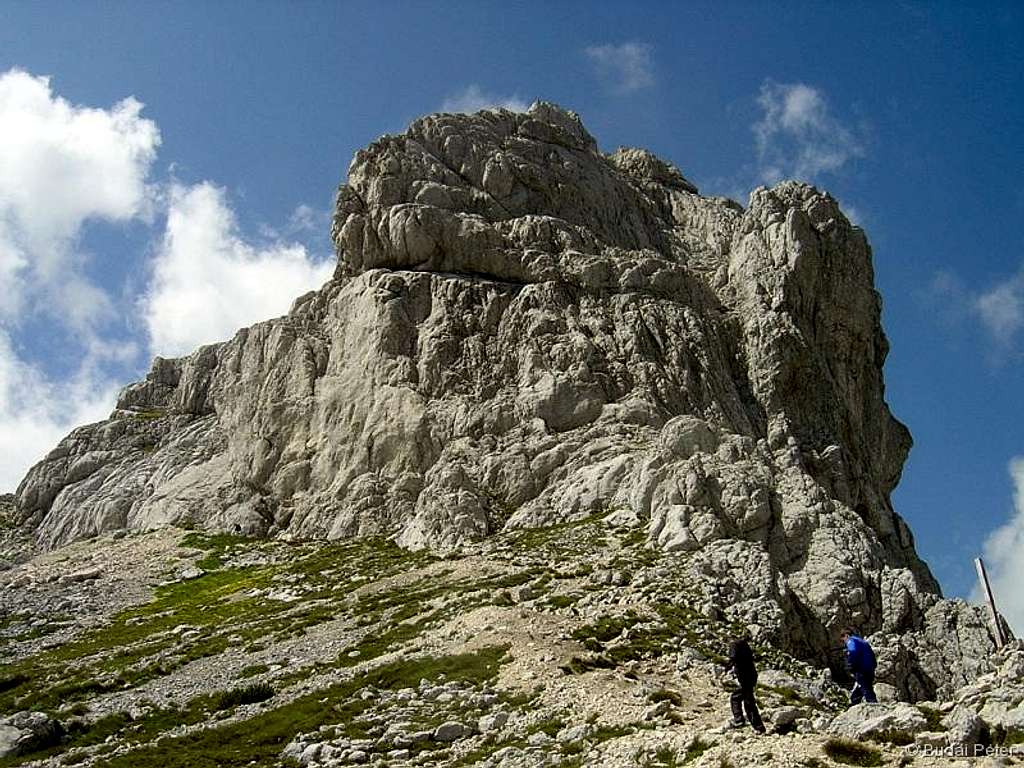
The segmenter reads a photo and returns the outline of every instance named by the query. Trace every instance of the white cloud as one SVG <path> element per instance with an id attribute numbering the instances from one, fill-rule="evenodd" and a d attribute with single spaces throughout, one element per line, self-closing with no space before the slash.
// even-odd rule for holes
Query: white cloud
<path id="1" fill-rule="evenodd" d="M 315 261 L 301 244 L 275 242 L 265 246 L 252 245 L 241 238 L 234 215 L 229 207 L 224 190 L 206 181 L 195 186 L 171 185 L 166 232 L 155 257 L 153 279 L 142 305 L 152 353 L 168 357 L 190 353 L 198 346 L 227 338 L 240 328 L 285 313 L 297 296 L 321 285 L 333 273 L 333 260 Z"/>
<path id="2" fill-rule="evenodd" d="M 517 96 L 503 96 L 487 93 L 477 84 L 472 84 L 460 93 L 447 97 L 442 104 L 441 111 L 452 113 L 474 113 L 481 110 L 501 108 L 516 112 L 525 112 L 529 105 Z"/>
<path id="3" fill-rule="evenodd" d="M 271 229 L 270 245 L 254 245 L 242 238 L 222 190 L 206 182 L 192 187 L 152 184 L 149 174 L 161 139 L 156 123 L 141 117 L 142 104 L 130 97 L 105 110 L 72 104 L 52 91 L 50 80 L 17 69 L 0 74 L 0 491 L 13 490 L 28 468 L 77 425 L 107 417 L 114 404 L 118 385 L 112 371 L 124 372 L 138 362 L 138 341 L 113 337 L 108 319 L 132 325 L 125 312 L 140 311 L 154 351 L 166 355 L 191 352 L 198 345 L 228 337 L 239 327 L 286 312 L 294 298 L 329 278 L 334 264 L 313 262 L 303 245 L 282 242 L 282 237 Z M 167 215 L 164 232 L 154 229 L 150 283 L 143 298 L 112 295 L 90 277 L 89 256 L 79 243 L 83 227 L 90 221 L 125 222 L 138 219 L 150 225 L 165 211 Z M 283 231 L 295 238 L 328 223 L 330 213 L 299 205 Z M 61 349 L 60 364 L 30 362 L 53 349 Z M 74 371 L 60 379 L 47 375 L 51 368 Z"/>
<path id="4" fill-rule="evenodd" d="M 1012 344 L 1018 333 L 1024 326 L 1024 269 L 974 300 L 974 309 L 984 325 L 1000 345 L 1007 346 Z"/>
<path id="5" fill-rule="evenodd" d="M 289 231 L 295 232 L 314 231 L 318 229 L 322 219 L 329 217 L 329 212 L 319 211 L 306 204 L 300 204 L 294 210 L 289 219 Z"/>
<path id="6" fill-rule="evenodd" d="M 117 386 L 101 373 L 106 364 L 133 360 L 136 350 L 132 343 L 102 339 L 103 323 L 115 317 L 115 301 L 88 274 L 89 259 L 78 244 L 82 228 L 89 221 L 125 222 L 134 219 L 150 219 L 155 195 L 147 179 L 161 139 L 156 124 L 141 117 L 142 104 L 130 97 L 105 110 L 76 105 L 53 93 L 49 79 L 13 69 L 0 74 L 0 372 L 0 491 L 14 490 L 26 470 L 75 426 L 105 417 L 113 407 Z M 63 380 L 53 380 L 18 352 L 18 329 L 33 323 L 42 324 L 47 346 L 67 350 L 62 366 L 78 372 Z M 23 347 L 43 348 L 38 338 L 23 340 Z"/>
<path id="7" fill-rule="evenodd" d="M 1013 351 L 1018 338 L 1024 327 L 1024 268 L 985 292 L 980 292 L 969 287 L 952 270 L 942 270 L 936 273 L 926 288 L 918 294 L 930 312 L 949 326 L 979 322 L 995 343 L 991 350 L 995 364 L 1003 362 L 1007 353 Z"/>
<path id="8" fill-rule="evenodd" d="M 1024 457 L 1014 457 L 1009 464 L 1009 471 L 1014 487 L 1014 509 L 1011 519 L 992 533 L 985 542 L 984 553 L 986 566 L 998 609 L 1012 626 L 1016 633 L 1024 632 L 1024 591 L 1019 587 L 1024 581 Z M 973 599 L 980 600 L 980 589 L 976 589 Z"/>
<path id="9" fill-rule="evenodd" d="M 117 386 L 97 375 L 92 360 L 83 365 L 76 376 L 65 382 L 52 382 L 36 368 L 23 362 L 14 350 L 9 336 L 0 329 L 0 458 L 0 492 L 13 492 L 29 468 L 57 445 L 58 441 L 77 426 L 106 418 L 113 408 L 116 398 Z"/>
<path id="10" fill-rule="evenodd" d="M 0 75 L 0 224 L 0 274 L 5 293 L 0 302 L 0 323 L 14 324 L 23 313 L 45 313 L 78 332 L 87 333 L 113 313 L 110 299 L 85 274 L 86 257 L 75 248 L 82 225 L 89 220 L 125 221 L 150 214 L 153 196 L 146 180 L 161 139 L 156 124 L 140 116 L 143 104 L 130 97 L 105 110 L 74 105 L 52 93 L 49 79 L 13 69 Z"/>
<path id="11" fill-rule="evenodd" d="M 584 48 L 584 54 L 594 66 L 599 76 L 611 85 L 614 90 L 622 93 L 633 92 L 654 85 L 653 62 L 653 49 L 652 45 L 636 42 L 628 42 L 618 45 L 608 44 Z"/>
<path id="12" fill-rule="evenodd" d="M 794 178 L 812 181 L 821 174 L 839 172 L 850 160 L 864 155 L 864 142 L 857 132 L 847 127 L 832 115 L 827 101 L 821 91 L 804 83 L 782 84 L 768 80 L 762 85 L 758 103 L 763 111 L 761 119 L 753 126 L 757 147 L 761 180 L 765 183 L 774 183 L 784 178 Z"/>

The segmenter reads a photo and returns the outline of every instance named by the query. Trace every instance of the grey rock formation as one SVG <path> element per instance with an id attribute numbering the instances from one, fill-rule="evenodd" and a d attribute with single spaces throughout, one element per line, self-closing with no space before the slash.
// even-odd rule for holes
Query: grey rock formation
<path id="1" fill-rule="evenodd" d="M 32 711 L 23 711 L 0 720 L 0 758 L 11 757 L 29 753 L 59 743 L 65 732 L 63 726 L 45 713 Z"/>
<path id="2" fill-rule="evenodd" d="M 924 731 L 927 726 L 927 719 L 915 706 L 903 702 L 890 704 L 859 704 L 847 710 L 834 719 L 829 727 L 829 733 L 856 740 L 869 739 L 894 741 L 898 743 L 907 743 L 912 740 L 916 734 Z"/>
<path id="3" fill-rule="evenodd" d="M 320 290 L 298 298 L 289 315 L 241 330 L 230 340 L 177 360 L 157 359 L 145 381 L 126 387 L 110 420 L 77 429 L 29 473 L 16 492 L 20 519 L 45 548 L 118 528 L 147 529 L 178 523 L 250 534 L 337 538 L 384 533 L 410 548 L 452 549 L 501 529 L 540 526 L 597 514 L 644 530 L 652 546 L 693 552 L 693 569 L 706 583 L 714 611 L 755 625 L 759 634 L 804 655 L 827 656 L 843 623 L 885 632 L 904 664 L 892 666 L 891 679 L 905 695 L 927 695 L 975 675 L 970 656 L 954 653 L 931 669 L 927 652 L 942 634 L 941 647 L 977 649 L 991 642 L 979 613 L 940 600 L 937 583 L 915 553 L 912 535 L 889 501 L 912 440 L 885 405 L 882 370 L 887 350 L 867 239 L 827 193 L 793 181 L 754 191 L 746 209 L 729 200 L 701 196 L 676 168 L 637 148 L 603 154 L 575 114 L 540 102 L 528 111 L 429 116 L 357 153 L 339 193 L 332 232 L 339 256 L 335 277 Z"/>
<path id="4" fill-rule="evenodd" d="M 30 531 L 17 525 L 18 517 L 14 494 L 0 494 L 0 571 L 7 569 L 30 558 L 36 549 Z"/>

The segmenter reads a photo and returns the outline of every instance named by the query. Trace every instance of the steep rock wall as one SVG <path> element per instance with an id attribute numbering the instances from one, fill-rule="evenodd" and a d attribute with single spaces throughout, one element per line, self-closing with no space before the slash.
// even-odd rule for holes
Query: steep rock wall
<path id="1" fill-rule="evenodd" d="M 677 169 L 642 150 L 624 149 L 605 156 L 574 114 L 540 102 L 522 115 L 501 111 L 427 117 L 357 153 L 339 193 L 333 228 L 339 268 L 323 289 L 299 298 L 288 316 L 241 330 L 233 339 L 177 360 L 156 360 L 146 381 L 126 387 L 109 421 L 77 429 L 27 475 L 17 492 L 19 516 L 46 548 L 117 528 L 146 529 L 180 522 L 259 535 L 338 538 L 383 533 L 410 547 L 455 548 L 504 528 L 539 526 L 596 514 L 645 531 L 652 545 L 687 551 L 723 610 L 792 650 L 824 659 L 840 625 L 849 623 L 901 637 L 891 677 L 907 692 L 920 696 L 971 677 L 971 657 L 990 642 L 979 614 L 959 603 L 941 602 L 937 583 L 915 553 L 912 535 L 889 501 L 912 441 L 885 405 L 882 369 L 887 351 L 867 240 L 826 193 L 793 181 L 754 191 L 747 210 L 723 198 L 702 197 Z M 932 624 L 952 621 L 960 652 L 941 664 L 927 662 Z"/>

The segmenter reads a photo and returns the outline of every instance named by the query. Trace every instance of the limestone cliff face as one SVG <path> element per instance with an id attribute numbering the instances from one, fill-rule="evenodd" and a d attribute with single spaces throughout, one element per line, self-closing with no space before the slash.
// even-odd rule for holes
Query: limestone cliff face
<path id="1" fill-rule="evenodd" d="M 339 538 L 384 532 L 408 547 L 455 548 L 504 528 L 538 526 L 595 514 L 644 531 L 653 546 L 689 551 L 720 605 L 796 651 L 823 655 L 840 623 L 897 635 L 927 627 L 931 613 L 954 611 L 962 633 L 987 643 L 983 620 L 974 611 L 944 601 L 890 500 L 912 440 L 885 405 L 882 368 L 887 351 L 867 240 L 823 191 L 793 181 L 754 191 L 745 210 L 729 199 L 702 197 L 677 169 L 642 150 L 624 148 L 605 156 L 574 113 L 540 102 L 528 111 L 429 116 L 357 153 L 339 193 L 333 231 L 339 259 L 335 276 L 322 289 L 297 299 L 289 315 L 239 331 L 233 339 L 177 360 L 156 360 L 146 381 L 126 387 L 109 421 L 78 428 L 28 474 L 16 493 L 19 516 L 47 548 L 116 528 L 146 529 L 179 522 L 262 535 Z M 920 691 L 970 677 L 969 659 L 927 670 L 926 647 L 908 636 L 899 652 L 914 657 Z"/>

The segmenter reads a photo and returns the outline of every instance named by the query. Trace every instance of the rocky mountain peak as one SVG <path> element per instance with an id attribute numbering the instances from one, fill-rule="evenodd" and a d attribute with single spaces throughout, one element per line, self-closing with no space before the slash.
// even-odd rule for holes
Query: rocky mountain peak
<path id="1" fill-rule="evenodd" d="M 945 601 L 890 500 L 912 441 L 885 404 L 882 368 L 887 351 L 867 239 L 826 192 L 792 181 L 753 191 L 747 209 L 727 199 L 702 196 L 676 167 L 641 149 L 622 149 L 604 156 L 576 114 L 540 101 L 526 111 L 430 115 L 358 152 L 339 191 L 332 229 L 339 267 L 325 287 L 297 299 L 289 315 L 240 330 L 232 339 L 176 360 L 157 359 L 145 381 L 127 386 L 109 420 L 76 429 L 30 472 L 17 490 L 17 518 L 45 549 L 112 530 L 184 525 L 280 538 L 331 539 L 384 535 L 409 548 L 453 552 L 500 532 L 596 518 L 637 533 L 655 550 L 682 553 L 721 614 L 751 626 L 760 638 L 808 658 L 827 658 L 840 625 L 853 623 L 886 638 L 892 681 L 910 696 L 966 682 L 977 670 L 973 650 L 990 644 L 982 615 L 962 604 Z M 928 628 L 956 626 L 958 654 L 934 657 Z"/>

